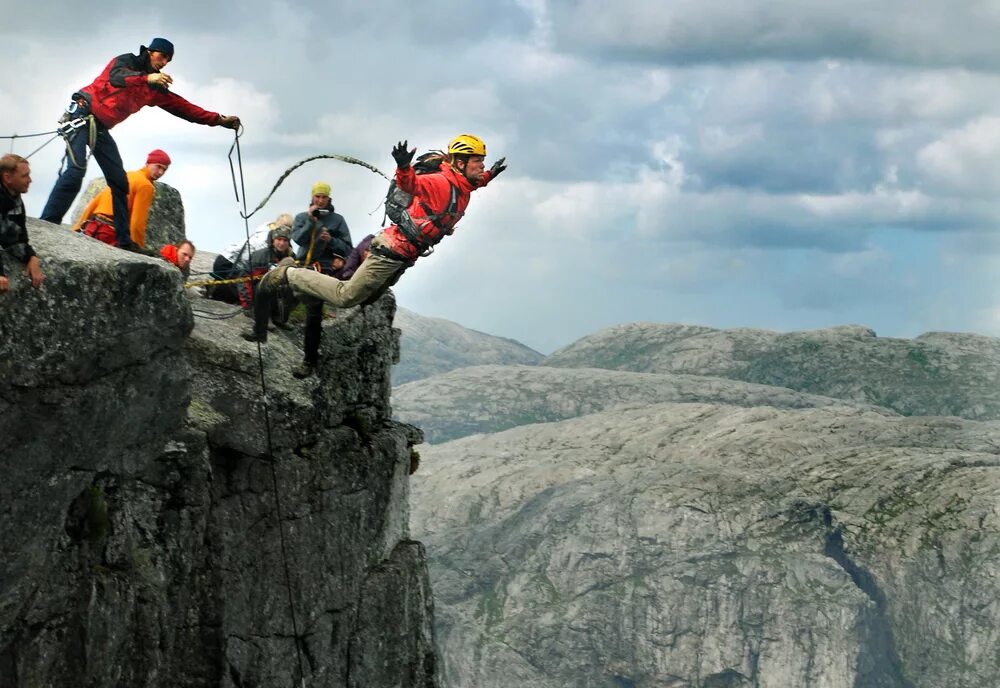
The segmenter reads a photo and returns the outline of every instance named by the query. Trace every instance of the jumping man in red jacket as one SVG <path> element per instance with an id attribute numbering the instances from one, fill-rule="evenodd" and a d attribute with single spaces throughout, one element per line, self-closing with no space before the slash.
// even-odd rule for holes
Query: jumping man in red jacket
<path id="1" fill-rule="evenodd" d="M 440 164 L 439 172 L 417 175 L 411 165 L 415 150 L 408 150 L 406 141 L 398 143 L 391 152 L 397 164 L 396 181 L 398 188 L 413 196 L 403 220 L 385 228 L 371 240 L 369 256 L 347 281 L 342 281 L 315 271 L 296 267 L 291 259 L 285 259 L 259 282 L 255 307 L 259 307 L 284 284 L 290 285 L 293 293 L 318 298 L 336 307 L 349 307 L 368 302 L 397 281 L 401 274 L 445 236 L 453 233 L 469 202 L 472 191 L 486 185 L 506 168 L 505 158 L 499 158 L 487 172 L 484 164 L 486 153 L 485 143 L 476 136 L 462 134 L 451 141 L 447 150 L 448 158 Z M 266 331 L 257 332 L 257 341 L 266 341 Z"/>
<path id="2" fill-rule="evenodd" d="M 239 118 L 205 110 L 169 91 L 173 79 L 161 70 L 172 60 L 174 45 L 164 38 L 154 38 L 147 47 L 142 45 L 138 55 L 127 53 L 112 59 L 94 82 L 73 94 L 68 114 L 70 119 L 78 121 L 93 114 L 95 129 L 93 141 L 89 141 L 89 126 L 74 128 L 67 136 L 68 159 L 66 169 L 59 175 L 39 219 L 59 224 L 81 188 L 87 165 L 86 149 L 89 144 L 112 192 L 117 246 L 129 249 L 134 248 L 129 232 L 128 181 L 117 146 L 109 130 L 145 106 L 157 106 L 176 116 L 195 123 L 237 129 L 240 124 Z"/>

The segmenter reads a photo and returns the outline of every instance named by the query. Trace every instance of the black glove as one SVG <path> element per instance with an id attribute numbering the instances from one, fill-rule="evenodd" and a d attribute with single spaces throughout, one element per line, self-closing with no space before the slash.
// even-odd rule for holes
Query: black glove
<path id="1" fill-rule="evenodd" d="M 491 167 L 489 171 L 491 174 L 491 179 L 497 176 L 507 168 L 505 161 L 505 157 L 500 157 Z"/>
<path id="2" fill-rule="evenodd" d="M 407 147 L 408 142 L 405 140 L 396 144 L 392 150 L 392 156 L 396 162 L 398 168 L 405 169 L 409 167 L 413 158 L 416 149 L 408 150 Z"/>

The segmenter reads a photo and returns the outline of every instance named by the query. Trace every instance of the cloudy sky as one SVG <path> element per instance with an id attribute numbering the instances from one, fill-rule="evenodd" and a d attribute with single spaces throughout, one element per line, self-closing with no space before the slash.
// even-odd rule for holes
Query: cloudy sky
<path id="1" fill-rule="evenodd" d="M 455 133 L 473 132 L 486 140 L 490 158 L 506 154 L 510 168 L 495 184 L 476 193 L 459 230 L 405 276 L 395 290 L 401 306 L 525 343 L 546 353 L 605 326 L 636 320 L 791 330 L 858 322 L 882 335 L 910 337 L 932 329 L 1000 334 L 1000 2 L 965 0 L 934 3 L 795 0 L 580 0 L 281 2 L 202 3 L 182 0 L 156 5 L 108 0 L 97 13 L 88 3 L 1 1 L 0 135 L 51 130 L 71 92 L 93 80 L 109 59 L 162 35 L 176 43 L 173 90 L 199 106 L 243 118 L 242 158 L 248 206 L 255 207 L 286 167 L 307 156 L 329 152 L 358 156 L 391 174 L 390 148 L 401 137 L 422 149 L 442 147 Z M 175 160 L 165 179 L 183 194 L 189 236 L 203 249 L 218 250 L 244 233 L 227 161 L 232 132 L 188 123 L 148 108 L 112 130 L 129 169 L 139 167 L 150 148 L 163 147 Z M 250 225 L 306 208 L 312 182 L 326 179 L 356 241 L 379 228 L 385 181 L 362 168 L 316 161 L 296 171 Z M 32 157 L 34 184 L 27 198 L 29 215 L 40 213 L 62 157 L 57 141 Z M 40 139 L 15 141 L 15 152 L 30 153 Z"/>

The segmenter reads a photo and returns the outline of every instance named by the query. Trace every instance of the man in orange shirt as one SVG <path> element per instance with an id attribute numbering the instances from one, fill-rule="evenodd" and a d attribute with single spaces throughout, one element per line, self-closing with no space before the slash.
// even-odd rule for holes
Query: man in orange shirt
<path id="1" fill-rule="evenodd" d="M 129 191 L 127 201 L 130 219 L 129 227 L 131 240 L 140 247 L 144 248 L 148 214 L 155 191 L 153 183 L 164 175 L 172 162 L 169 157 L 163 150 L 157 149 L 149 152 L 145 167 L 127 173 Z M 82 212 L 74 231 L 82 231 L 89 236 L 96 238 L 113 246 L 117 245 L 113 217 L 113 202 L 112 191 L 109 186 L 95 196 Z"/>

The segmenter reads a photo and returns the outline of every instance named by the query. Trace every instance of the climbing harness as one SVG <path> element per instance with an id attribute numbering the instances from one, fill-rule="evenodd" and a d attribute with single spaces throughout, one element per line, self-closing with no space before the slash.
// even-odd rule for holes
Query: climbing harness
<path id="1" fill-rule="evenodd" d="M 81 166 L 77 161 L 72 148 L 72 141 L 77 131 L 85 127 L 87 128 L 87 148 L 92 152 L 96 143 L 97 129 L 96 120 L 91 113 L 81 117 L 71 117 L 68 110 L 60 121 L 59 134 L 64 138 L 66 150 L 63 161 L 69 160 L 71 164 L 77 167 Z"/>
<path id="2" fill-rule="evenodd" d="M 56 129 L 51 131 L 28 134 L 21 134 L 1 135 L 0 139 L 11 139 L 10 152 L 13 152 L 14 144 L 18 138 L 32 138 L 51 135 L 51 138 L 23 157 L 29 159 L 57 138 L 63 137 L 66 142 L 66 155 L 63 159 L 64 162 L 67 156 L 75 165 L 77 163 L 70 147 L 70 141 L 77 130 L 85 126 L 89 128 L 88 135 L 88 144 L 91 149 L 96 141 L 96 120 L 90 112 L 89 104 L 82 98 L 74 99 L 60 118 Z"/>
<path id="3" fill-rule="evenodd" d="M 262 392 L 267 448 L 267 455 L 270 465 L 275 509 L 287 596 L 288 605 L 292 626 L 300 679 L 300 687 L 305 688 L 305 670 L 302 653 L 301 640 L 295 608 L 288 557 L 286 538 L 279 491 L 275 457 L 274 457 L 267 391 L 265 378 L 262 345 L 258 340 L 257 347 L 259 374 Z M 248 219 L 254 213 L 246 214 L 246 196 L 241 154 L 239 142 L 243 128 L 241 124 L 234 134 L 234 141 L 229 153 L 229 160 L 237 206 L 242 208 L 240 215 L 244 219 L 246 240 L 250 241 L 250 235 Z M 237 164 L 234 168 L 233 157 L 234 150 L 236 154 Z M 258 211 L 266 202 L 266 198 L 254 212 Z M 239 185 L 237 186 L 237 167 L 239 172 Z M 282 178 L 288 174 L 290 169 Z"/>

